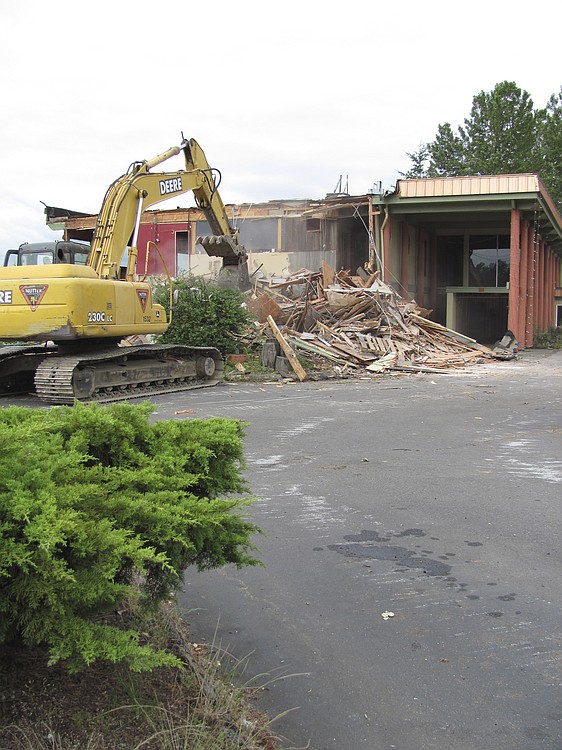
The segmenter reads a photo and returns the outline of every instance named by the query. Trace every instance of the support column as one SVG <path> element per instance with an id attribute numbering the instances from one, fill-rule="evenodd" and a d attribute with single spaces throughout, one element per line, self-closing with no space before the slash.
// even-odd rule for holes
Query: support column
<path id="1" fill-rule="evenodd" d="M 558 289 L 562 287 L 561 272 L 561 258 L 557 254 L 555 262 L 555 296 Z M 556 324 L 556 318 L 555 321 Z"/>
<path id="2" fill-rule="evenodd" d="M 553 249 L 552 253 L 551 276 L 551 325 L 556 327 L 556 255 Z"/>
<path id="3" fill-rule="evenodd" d="M 551 316 L 550 314 L 551 292 L 550 278 L 551 274 L 551 252 L 549 247 L 545 247 L 545 284 L 544 307 L 544 326 L 547 331 L 550 327 L 550 320 Z"/>
<path id="4" fill-rule="evenodd" d="M 544 280 L 544 245 L 542 241 L 539 241 L 537 245 L 537 267 L 535 293 L 535 306 L 536 310 L 535 323 L 535 329 L 540 332 L 544 331 L 543 318 Z"/>
<path id="5" fill-rule="evenodd" d="M 550 295 L 551 293 L 550 302 L 550 325 L 555 327 L 556 323 L 556 254 L 553 249 L 552 254 L 552 260 L 550 266 Z"/>
<path id="6" fill-rule="evenodd" d="M 526 347 L 532 347 L 534 342 L 534 294 L 536 261 L 536 241 L 534 226 L 528 231 L 528 256 L 527 279 L 527 308 L 526 313 L 525 336 Z"/>
<path id="7" fill-rule="evenodd" d="M 401 257 L 400 280 L 402 291 L 402 295 L 406 300 L 409 296 L 409 260 L 410 238 L 409 226 L 406 220 L 401 223 Z"/>
<path id="8" fill-rule="evenodd" d="M 417 248 L 416 286 L 416 300 L 418 304 L 423 307 L 425 306 L 425 240 L 426 236 L 425 232 L 420 232 L 418 237 Z"/>
<path id="9" fill-rule="evenodd" d="M 545 332 L 548 328 L 548 296 L 549 298 L 548 284 L 549 249 L 545 243 L 543 246 L 543 286 L 542 309 L 542 315 L 543 329 Z"/>
<path id="10" fill-rule="evenodd" d="M 542 273 L 541 278 L 543 286 L 543 291 L 541 299 L 541 330 L 545 331 L 547 328 L 547 305 L 548 289 L 547 282 L 548 260 L 548 249 L 546 245 L 543 245 Z"/>
<path id="11" fill-rule="evenodd" d="M 386 208 L 387 213 L 383 225 L 382 230 L 384 250 L 383 261 L 383 280 L 386 284 L 390 284 L 391 274 L 390 257 L 391 235 L 391 218 L 388 212 L 388 208 Z"/>
<path id="12" fill-rule="evenodd" d="M 524 333 L 519 326 L 519 307 L 520 285 L 520 257 L 521 253 L 520 244 L 520 211 L 514 208 L 511 212 L 510 257 L 510 273 L 509 286 L 508 309 L 508 329 L 512 331 L 516 339 L 521 343 L 524 337 Z"/>
<path id="13" fill-rule="evenodd" d="M 554 270 L 553 268 L 554 254 L 551 248 L 549 248 L 548 261 L 547 294 L 547 328 L 549 329 L 553 326 L 554 310 Z"/>
<path id="14" fill-rule="evenodd" d="M 521 338 L 518 339 L 522 348 L 527 348 L 526 335 L 527 301 L 528 301 L 527 275 L 527 271 L 529 259 L 528 245 L 529 227 L 527 220 L 523 220 L 521 224 L 521 256 L 519 280 L 520 287 L 519 294 L 519 302 L 518 325 Z"/>

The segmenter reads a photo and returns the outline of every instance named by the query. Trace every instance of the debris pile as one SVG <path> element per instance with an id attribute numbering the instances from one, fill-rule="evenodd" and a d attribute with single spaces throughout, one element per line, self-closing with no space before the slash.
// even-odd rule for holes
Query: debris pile
<path id="1" fill-rule="evenodd" d="M 430 311 L 420 307 L 413 301 L 405 301 L 392 289 L 380 280 L 378 272 L 353 275 L 348 271 L 336 272 L 325 263 L 321 271 L 313 272 L 304 269 L 285 279 L 256 287 L 248 305 L 261 322 L 266 324 L 298 378 L 304 381 L 306 374 L 298 362 L 296 354 L 317 365 L 328 364 L 339 374 L 358 372 L 379 373 L 393 370 L 407 372 L 441 372 L 502 355 L 470 338 L 428 319 Z"/>

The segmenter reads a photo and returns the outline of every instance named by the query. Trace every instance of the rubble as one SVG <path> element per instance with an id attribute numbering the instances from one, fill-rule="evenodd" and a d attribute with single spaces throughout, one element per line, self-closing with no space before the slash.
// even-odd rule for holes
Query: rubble
<path id="1" fill-rule="evenodd" d="M 314 364 L 333 368 L 337 374 L 399 372 L 445 372 L 489 359 L 506 358 L 506 351 L 493 350 L 466 336 L 428 319 L 431 311 L 421 307 L 414 301 L 406 301 L 380 279 L 378 272 L 370 273 L 361 268 L 356 276 L 345 270 L 337 272 L 324 263 L 321 271 L 314 272 L 304 269 L 284 279 L 257 283 L 247 305 L 278 343 L 282 355 L 289 361 L 298 379 L 303 381 L 305 374 L 296 354 Z"/>

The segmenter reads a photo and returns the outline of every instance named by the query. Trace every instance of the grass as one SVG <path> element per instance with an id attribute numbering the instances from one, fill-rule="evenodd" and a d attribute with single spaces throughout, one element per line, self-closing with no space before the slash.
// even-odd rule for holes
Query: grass
<path id="1" fill-rule="evenodd" d="M 185 626 L 173 605 L 167 605 L 143 623 L 144 638 L 160 647 L 164 644 L 182 660 L 183 668 L 162 668 L 146 673 L 132 673 L 125 666 L 98 662 L 82 672 L 70 676 L 62 663 L 47 667 L 47 656 L 41 649 L 5 648 L 0 658 L 0 750 L 172 750 L 278 750 L 278 743 L 269 727 L 270 721 L 256 709 L 254 699 L 260 687 L 237 687 L 232 683 L 242 666 L 219 649 L 191 643 Z"/>

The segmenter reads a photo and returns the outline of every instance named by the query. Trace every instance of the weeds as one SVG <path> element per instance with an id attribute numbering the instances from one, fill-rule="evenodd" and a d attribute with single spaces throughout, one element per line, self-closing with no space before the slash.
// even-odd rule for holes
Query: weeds
<path id="1" fill-rule="evenodd" d="M 535 348 L 544 349 L 558 349 L 562 348 L 562 327 L 553 327 L 544 332 L 536 332 L 535 337 Z"/>
<path id="2" fill-rule="evenodd" d="M 252 700 L 259 687 L 235 687 L 230 680 L 239 677 L 245 666 L 214 645 L 206 648 L 190 643 L 185 626 L 174 606 L 169 604 L 143 623 L 143 634 L 150 643 L 153 638 L 178 656 L 184 668 L 161 667 L 150 672 L 133 673 L 121 665 L 99 663 L 77 675 L 72 675 L 59 664 L 48 668 L 46 654 L 36 649 L 3 655 L 0 665 L 0 750 L 153 750 L 276 750 L 278 744 L 269 727 L 271 722 L 256 710 Z"/>

